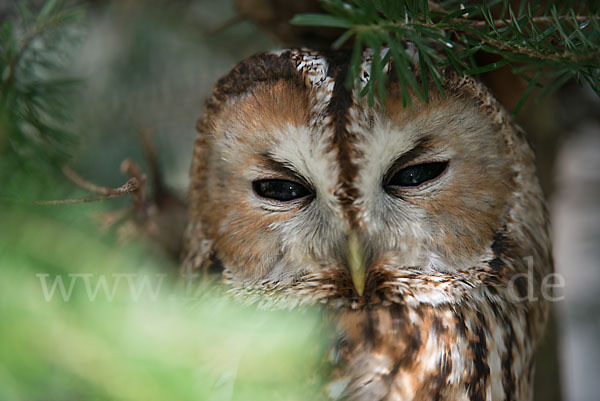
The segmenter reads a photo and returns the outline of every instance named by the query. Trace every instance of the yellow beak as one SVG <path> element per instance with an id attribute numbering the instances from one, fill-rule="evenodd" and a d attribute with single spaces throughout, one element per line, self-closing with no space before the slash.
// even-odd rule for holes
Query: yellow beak
<path id="1" fill-rule="evenodd" d="M 364 292 L 365 282 L 365 275 L 366 267 L 364 250 L 360 242 L 358 235 L 352 230 L 348 237 L 348 250 L 347 261 L 353 284 L 359 296 L 362 296 Z"/>

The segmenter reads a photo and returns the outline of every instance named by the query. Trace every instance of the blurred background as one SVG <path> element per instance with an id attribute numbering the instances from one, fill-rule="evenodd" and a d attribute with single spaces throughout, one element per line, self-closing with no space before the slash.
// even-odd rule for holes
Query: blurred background
<path id="1" fill-rule="evenodd" d="M 338 33 L 307 28 L 292 28 L 287 22 L 295 13 L 319 10 L 315 1 L 237 0 L 89 0 L 70 3 L 85 7 L 85 12 L 65 42 L 69 61 L 64 65 L 67 76 L 79 78 L 75 92 L 69 99 L 69 130 L 75 134 L 76 143 L 71 146 L 70 167 L 89 182 L 106 187 L 120 187 L 127 179 L 119 169 L 124 159 L 132 159 L 145 171 L 152 171 L 153 167 L 140 137 L 143 132 L 156 148 L 154 161 L 159 165 L 162 184 L 170 196 L 184 200 L 187 191 L 196 123 L 215 82 L 240 60 L 252 54 L 292 45 L 328 46 Z M 565 298 L 554 304 L 554 316 L 543 353 L 538 364 L 538 400 L 596 401 L 600 392 L 598 369 L 600 362 L 600 148 L 600 99 L 588 88 L 570 84 L 539 104 L 529 102 L 516 119 L 525 128 L 537 153 L 540 178 L 549 201 L 556 271 L 564 277 L 566 285 L 556 294 Z M 57 266 L 78 266 L 67 255 L 81 247 L 80 236 L 101 231 L 99 242 L 108 254 L 116 247 L 132 270 L 147 264 L 154 275 L 159 262 L 148 262 L 148 253 L 158 252 L 148 242 L 127 239 L 133 236 L 125 225 L 108 228 L 116 213 L 128 207 L 131 199 L 116 199 L 97 204 L 58 206 L 52 211 L 4 211 L 5 220 L 0 222 L 0 258 L 0 269 L 8 269 L 7 255 L 26 272 L 33 271 L 51 253 L 60 252 L 60 245 L 47 239 L 67 228 L 81 230 L 70 234 L 75 245 L 56 261 Z M 499 70 L 482 77 L 508 109 L 514 107 L 526 85 L 506 71 Z M 83 192 L 60 176 L 51 174 L 50 178 L 30 190 L 29 196 L 38 199 L 81 197 Z M 18 354 L 0 362 L 0 399 L 62 399 L 58 396 L 46 398 L 39 392 L 25 398 L 18 394 L 19 376 L 10 374 L 9 360 L 20 359 Z M 0 5 L 0 22 L 15 18 L 18 2 L 2 1 Z M 15 256 L 14 249 L 27 248 L 36 239 L 46 246 L 35 255 Z M 44 304 L 31 307 L 29 318 L 38 321 L 59 312 L 45 310 Z M 39 229 L 49 213 L 59 215 L 57 225 L 40 238 Z M 6 182 L 4 190 L 13 195 L 27 185 L 18 177 Z M 0 340 L 6 344 L 6 336 L 18 342 L 18 332 L 13 330 Z M 108 333 L 101 338 L 109 344 L 120 334 Z M 110 320 L 113 313 L 103 310 L 98 312 Z M 232 394 L 225 392 L 212 398 L 225 399 Z M 28 219 L 40 219 L 30 226 L 22 223 Z M 165 260 L 177 270 L 176 263 L 163 254 Z M 44 364 L 50 370 L 54 364 L 50 357 Z M 44 1 L 32 1 L 33 8 L 41 6 Z M 5 166 L 0 177 L 11 176 Z M 127 316 L 117 315 L 116 320 L 129 321 Z M 44 326 L 31 324 L 32 329 L 42 330 Z M 141 312 L 138 304 L 129 313 Z M 15 352 L 4 344 L 3 352 Z M 4 317 L 15 310 L 3 309 Z M 74 375 L 70 380 L 88 380 Z M 29 323 L 22 322 L 24 332 Z M 5 253 L 10 246 L 14 253 Z"/>

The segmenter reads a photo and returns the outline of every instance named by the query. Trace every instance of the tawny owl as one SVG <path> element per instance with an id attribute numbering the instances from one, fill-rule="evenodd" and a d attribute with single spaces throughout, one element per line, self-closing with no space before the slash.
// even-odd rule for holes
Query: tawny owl
<path id="1" fill-rule="evenodd" d="M 235 295 L 274 306 L 323 305 L 340 335 L 330 354 L 335 367 L 325 392 L 333 399 L 377 400 L 531 400 L 535 352 L 547 319 L 547 304 L 540 292 L 543 278 L 552 268 L 547 219 L 531 150 L 521 132 L 487 90 L 474 79 L 443 70 L 445 97 L 432 87 L 428 104 L 413 98 L 409 108 L 402 105 L 403 88 L 391 77 L 385 104 L 372 106 L 345 85 L 349 54 L 288 50 L 256 55 L 240 63 L 218 83 L 198 124 L 190 196 L 190 220 L 185 261 L 187 268 L 221 271 Z M 367 81 L 371 57 L 365 52 L 360 76 Z"/>

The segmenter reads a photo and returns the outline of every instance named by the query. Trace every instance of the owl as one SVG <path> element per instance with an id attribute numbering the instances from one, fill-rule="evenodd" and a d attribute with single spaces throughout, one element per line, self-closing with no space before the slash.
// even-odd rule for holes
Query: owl
<path id="1" fill-rule="evenodd" d="M 483 85 L 448 68 L 440 71 L 445 81 L 443 95 L 430 84 L 428 103 L 421 101 L 390 75 L 386 100 L 371 107 L 358 94 L 368 80 L 373 53 L 367 50 L 363 53 L 359 84 L 353 89 L 346 86 L 350 53 L 293 49 L 255 55 L 237 65 L 218 82 L 197 127 L 189 200 L 190 220 L 186 236 L 184 268 L 218 273 L 237 299 L 273 308 L 293 308 L 318 304 L 337 335 L 328 356 L 333 369 L 324 393 L 331 399 L 368 400 L 529 400 L 533 398 L 534 354 L 547 321 L 548 305 L 541 293 L 543 279 L 552 269 L 551 247 L 542 193 L 535 175 L 534 157 L 523 134 Z M 407 108 L 401 99 L 407 92 L 413 99 Z"/>

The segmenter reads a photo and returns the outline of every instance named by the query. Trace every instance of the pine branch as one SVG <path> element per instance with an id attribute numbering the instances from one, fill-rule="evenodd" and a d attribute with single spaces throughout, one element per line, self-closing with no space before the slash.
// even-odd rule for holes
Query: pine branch
<path id="1" fill-rule="evenodd" d="M 550 24 L 554 22 L 552 18 L 547 16 L 532 17 L 530 21 L 537 25 L 545 23 Z M 577 15 L 572 18 L 578 22 L 585 22 L 591 19 L 599 20 L 600 16 L 587 16 Z M 500 28 L 505 27 L 510 25 L 509 21 L 502 19 L 494 19 L 493 24 L 496 28 Z M 474 28 L 485 28 L 489 25 L 487 21 L 472 21 L 468 24 Z M 454 19 L 449 22 L 454 23 L 461 23 L 464 21 L 460 19 Z"/>
<path id="2" fill-rule="evenodd" d="M 64 77 L 69 48 L 76 41 L 72 33 L 83 12 L 80 8 L 68 6 L 64 0 L 49 0 L 36 12 L 26 3 L 15 3 L 16 15 L 12 20 L 5 21 L 0 28 L 0 155 L 4 162 L 9 159 L 16 165 L 41 172 L 56 169 L 66 161 L 70 145 L 75 142 L 75 137 L 67 128 L 69 121 L 67 100 L 75 86 L 76 80 Z"/>
<path id="3" fill-rule="evenodd" d="M 354 51 L 351 84 L 358 82 L 360 55 L 367 48 L 372 48 L 374 54 L 381 54 L 387 48 L 398 79 L 402 86 L 411 89 L 419 98 L 428 101 L 427 85 L 416 85 L 417 70 L 424 81 L 431 78 L 441 92 L 443 85 L 438 69 L 450 65 L 460 74 L 478 74 L 509 65 L 516 74 L 529 78 L 530 84 L 523 96 L 528 96 L 544 79 L 552 83 L 541 93 L 545 96 L 572 79 L 589 84 L 600 96 L 600 17 L 597 5 L 588 5 L 575 12 L 573 4 L 554 4 L 544 9 L 537 3 L 523 2 L 516 12 L 508 0 L 496 1 L 491 9 L 486 2 L 463 4 L 454 0 L 438 3 L 422 0 L 417 1 L 363 0 L 322 0 L 322 6 L 329 14 L 299 14 L 292 19 L 292 24 L 342 28 L 346 30 L 332 46 L 337 48 L 354 39 Z M 381 85 L 368 82 L 363 92 L 372 106 L 376 93 L 382 103 L 386 97 Z M 478 65 L 473 56 L 479 52 L 493 53 L 501 57 L 499 61 L 485 65 Z M 384 83 L 385 79 L 384 62 L 371 70 L 370 81 Z M 411 100 L 405 90 L 403 102 L 407 105 Z M 521 99 L 515 113 L 523 105 L 525 99 Z M 415 55 L 408 51 L 409 47 L 416 48 Z M 535 70 L 534 74 L 527 75 L 527 69 Z"/>

